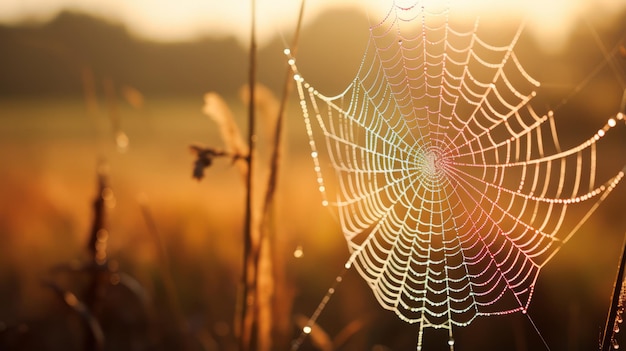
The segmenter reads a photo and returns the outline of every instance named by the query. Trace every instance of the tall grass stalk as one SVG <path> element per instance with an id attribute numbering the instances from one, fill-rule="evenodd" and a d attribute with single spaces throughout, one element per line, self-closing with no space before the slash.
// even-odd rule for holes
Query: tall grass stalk
<path id="1" fill-rule="evenodd" d="M 293 82 L 290 65 L 286 65 L 285 78 L 280 106 L 274 127 L 272 151 L 270 161 L 269 173 L 263 205 L 260 231 L 261 235 L 259 249 L 255 256 L 255 266 L 261 267 L 263 261 L 275 264 L 268 268 L 273 270 L 272 274 L 275 287 L 273 296 L 271 296 L 272 303 L 271 312 L 274 318 L 272 334 L 274 347 L 287 347 L 287 345 L 281 345 L 290 339 L 290 308 L 283 305 L 294 298 L 290 295 L 284 281 L 284 264 L 277 264 L 276 260 L 271 259 L 271 252 L 282 252 L 277 248 L 275 238 L 265 238 L 265 233 L 270 232 L 269 227 L 270 213 L 273 206 L 278 180 L 283 139 L 283 131 L 287 105 Z M 291 45 L 289 49 L 295 58 L 306 0 L 302 0 Z M 261 279 L 261 270 L 257 270 L 256 285 Z M 263 320 L 259 315 L 257 320 Z"/>
<path id="2" fill-rule="evenodd" d="M 269 351 L 276 344 L 275 335 L 282 341 L 288 340 L 290 323 L 280 323 L 280 331 L 276 331 L 276 314 L 288 321 L 290 319 L 289 308 L 278 307 L 275 293 L 281 289 L 276 289 L 275 270 L 279 269 L 272 254 L 275 240 L 267 234 L 270 230 L 268 223 L 276 189 L 282 144 L 282 133 L 288 99 L 292 81 L 289 66 L 286 73 L 282 99 L 279 103 L 266 88 L 256 83 L 257 62 L 256 25 L 255 15 L 256 5 L 253 0 L 251 13 L 252 17 L 249 63 L 249 81 L 242 94 L 242 98 L 248 105 L 248 128 L 247 143 L 242 139 L 231 112 L 227 105 L 220 96 L 214 93 L 206 93 L 203 111 L 217 123 L 227 148 L 226 152 L 192 146 L 200 158 L 204 152 L 209 160 L 201 165 L 203 168 L 209 166 L 212 158 L 222 156 L 231 156 L 238 164 L 244 179 L 246 191 L 244 229 L 243 268 L 240 297 L 236 314 L 235 326 L 239 341 L 239 349 L 244 351 L 253 350 Z M 269 138 L 271 150 L 268 166 L 269 174 L 266 184 L 255 184 L 258 159 L 257 151 L 257 115 L 265 116 L 273 132 Z M 292 46 L 292 51 L 297 45 L 304 9 L 304 0 L 302 2 Z M 286 298 L 291 301 L 290 294 L 286 293 L 281 296 L 281 303 Z M 283 278 L 281 284 L 286 285 Z M 278 309 L 282 313 L 274 313 Z"/>
<path id="3" fill-rule="evenodd" d="M 249 147 L 248 162 L 248 171 L 246 179 L 246 193 L 244 231 L 244 247 L 243 264 L 242 293 L 243 298 L 242 303 L 240 338 L 240 351 L 254 350 L 255 337 L 254 334 L 255 325 L 253 316 L 250 312 L 254 310 L 256 295 L 254 289 L 255 287 L 251 278 L 255 276 L 254 268 L 254 263 L 251 259 L 253 241 L 252 234 L 253 190 L 253 178 L 254 172 L 256 144 L 255 125 L 255 107 L 256 59 L 257 44 L 256 41 L 256 4 L 255 0 L 251 0 L 251 24 L 250 41 L 249 64 L 249 90 L 250 102 L 248 108 L 248 143 Z"/>
<path id="4" fill-rule="evenodd" d="M 93 210 L 94 216 L 87 246 L 88 251 L 91 259 L 89 281 L 84 298 L 84 309 L 94 315 L 97 315 L 107 282 L 109 274 L 108 269 L 107 245 L 108 239 L 108 231 L 106 228 L 106 203 L 108 199 L 112 197 L 112 190 L 108 187 L 107 182 L 106 166 L 101 161 L 98 169 L 97 180 L 98 184 L 97 191 L 93 204 Z M 92 321 L 87 324 L 90 333 L 87 331 L 84 348 L 86 350 L 101 350 L 103 346 L 96 333 L 93 332 Z M 88 317 L 85 321 L 90 321 Z M 78 305 L 78 301 L 74 304 Z"/>
<path id="5" fill-rule="evenodd" d="M 613 293 L 605 327 L 600 347 L 600 351 L 607 351 L 619 348 L 614 346 L 615 338 L 615 328 L 616 320 L 620 314 L 619 318 L 624 311 L 620 311 L 620 301 L 622 297 L 621 295 L 624 282 L 624 274 L 626 267 L 626 234 L 625 236 L 624 243 L 614 287 Z"/>
<path id="6" fill-rule="evenodd" d="M 263 213 L 264 223 L 268 217 L 273 200 L 278 179 L 278 172 L 281 153 L 282 138 L 282 134 L 288 99 L 290 93 L 292 89 L 292 80 L 291 68 L 288 64 L 285 75 L 285 79 L 280 107 L 277 120 L 275 125 L 274 140 L 270 164 L 270 172 L 265 197 Z M 291 46 L 289 49 L 293 57 L 295 57 L 304 10 L 306 0 L 302 0 L 299 12 L 298 19 Z"/>

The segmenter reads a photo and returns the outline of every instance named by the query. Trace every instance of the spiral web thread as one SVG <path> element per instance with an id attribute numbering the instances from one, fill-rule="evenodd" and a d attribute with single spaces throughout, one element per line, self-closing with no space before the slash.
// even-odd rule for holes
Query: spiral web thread
<path id="1" fill-rule="evenodd" d="M 285 50 L 293 70 L 323 205 L 335 209 L 351 253 L 345 268 L 355 267 L 371 288 L 381 306 L 395 312 L 403 321 L 420 324 L 416 350 L 421 350 L 424 328 L 443 328 L 449 331 L 449 346 L 453 349 L 452 327 L 469 325 L 477 317 L 527 311 L 540 270 L 591 214 L 623 177 L 625 169 L 599 184 L 596 178 L 597 145 L 609 130 L 624 121 L 624 115 L 618 112 L 590 138 L 570 148 L 561 149 L 553 112 L 537 113 L 530 104 L 539 85 L 522 67 L 514 51 L 521 27 L 506 45 L 491 45 L 478 36 L 478 22 L 466 29 L 451 26 L 448 9 L 431 9 L 418 3 L 403 7 L 395 4 L 383 20 L 370 28 L 370 39 L 358 74 L 342 94 L 332 97 L 323 95 L 306 82 L 297 69 L 295 59 Z"/>

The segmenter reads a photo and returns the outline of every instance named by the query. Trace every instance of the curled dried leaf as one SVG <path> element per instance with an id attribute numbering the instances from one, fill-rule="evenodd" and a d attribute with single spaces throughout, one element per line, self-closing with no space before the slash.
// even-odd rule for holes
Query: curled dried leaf
<path id="1" fill-rule="evenodd" d="M 216 157 L 228 157 L 232 158 L 233 163 L 238 160 L 247 160 L 247 156 L 239 154 L 235 154 L 231 153 L 221 150 L 194 145 L 190 145 L 190 150 L 196 155 L 196 159 L 194 162 L 194 166 L 192 175 L 194 179 L 201 180 L 204 176 L 204 170 L 212 165 L 213 161 Z"/>

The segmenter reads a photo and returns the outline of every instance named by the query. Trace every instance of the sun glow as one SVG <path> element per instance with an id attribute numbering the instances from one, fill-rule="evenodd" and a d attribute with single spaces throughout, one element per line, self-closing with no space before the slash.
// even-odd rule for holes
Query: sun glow
<path id="1" fill-rule="evenodd" d="M 193 0 L 166 1 L 162 0 L 137 0 L 133 1 L 115 0 L 95 0 L 87 2 L 78 0 L 5 0 L 0 3 L 0 22 L 12 24 L 25 20 L 46 21 L 64 9 L 85 12 L 121 22 L 138 36 L 161 41 L 189 40 L 202 36 L 224 37 L 233 36 L 243 43 L 247 41 L 249 31 L 251 0 L 219 1 Z M 455 11 L 473 16 L 477 14 L 500 21 L 526 20 L 530 31 L 548 47 L 559 47 L 582 16 L 602 16 L 606 18 L 626 7 L 626 2 L 606 0 L 556 0 L 552 1 L 536 0 L 519 1 L 479 0 L 450 0 L 450 5 Z M 291 0 L 257 0 L 257 32 L 261 45 L 272 37 L 289 34 L 295 25 L 300 2 Z M 312 0 L 306 2 L 305 24 L 321 14 L 327 9 L 341 7 L 352 7 L 368 13 L 371 18 L 376 18 L 387 9 L 390 1 L 370 0 L 363 1 L 353 0 L 334 1 L 330 0 Z M 424 0 L 428 3 L 437 0 Z"/>

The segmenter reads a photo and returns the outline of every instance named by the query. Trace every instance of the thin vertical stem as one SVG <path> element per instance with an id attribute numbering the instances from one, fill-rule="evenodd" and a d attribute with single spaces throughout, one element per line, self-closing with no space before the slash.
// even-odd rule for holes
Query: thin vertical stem
<path id="1" fill-rule="evenodd" d="M 260 272 L 259 268 L 261 264 L 262 251 L 268 223 L 270 219 L 270 212 L 273 203 L 278 181 L 279 168 L 283 138 L 283 130 L 288 100 L 292 87 L 293 81 L 291 67 L 287 64 L 280 107 L 274 128 L 273 142 L 270 162 L 268 182 L 266 189 L 261 215 L 261 222 L 259 230 L 259 235 L 258 244 L 255 248 L 253 255 L 256 276 L 254 281 L 256 293 L 258 283 L 260 278 Z M 294 57 L 297 50 L 297 45 L 303 17 L 305 4 L 305 0 L 302 0 L 292 43 L 289 49 Z M 258 323 L 259 319 L 258 308 L 255 310 L 254 323 Z M 273 241 L 266 248 L 268 251 L 272 247 Z M 275 328 L 272 332 L 276 334 Z"/>
<path id="2" fill-rule="evenodd" d="M 261 335 L 260 326 L 259 326 L 261 302 L 258 293 L 258 286 L 261 274 L 260 270 L 263 245 L 267 230 L 267 226 L 278 180 L 278 173 L 284 121 L 291 84 L 293 80 L 291 76 L 291 67 L 287 66 L 287 70 L 283 87 L 283 93 L 278 114 L 274 128 L 274 137 L 270 162 L 268 182 L 262 207 L 259 215 L 261 216 L 258 231 L 259 235 L 254 245 L 251 245 L 250 259 L 249 264 L 252 268 L 247 268 L 250 270 L 248 276 L 250 286 L 247 287 L 249 297 L 255 303 L 250 306 L 255 310 L 247 312 L 251 315 L 251 321 L 249 325 L 244 324 L 251 329 L 249 343 L 250 349 L 257 349 L 259 346 L 258 341 L 266 335 Z M 292 44 L 291 51 L 295 54 L 297 44 L 304 12 L 304 0 L 302 0 L 300 10 Z M 250 91 L 250 107 L 252 107 L 255 100 L 254 91 L 254 66 L 251 62 Z M 250 125 L 255 122 L 251 116 Z M 251 147 L 254 140 L 250 140 Z M 265 250 L 269 250 L 270 244 Z M 252 227 L 249 232 L 253 232 Z M 255 45 L 254 40 L 252 45 Z"/>
<path id="3" fill-rule="evenodd" d="M 612 297 L 611 303 L 608 314 L 601 345 L 600 349 L 603 351 L 608 351 L 612 349 L 612 341 L 614 329 L 621 291 L 624 279 L 624 274 L 626 263 L 626 236 L 625 238 L 619 266 Z"/>
<path id="4" fill-rule="evenodd" d="M 292 79 L 291 68 L 288 64 L 287 69 L 279 112 L 275 127 L 274 142 L 271 159 L 270 173 L 264 204 L 264 208 L 263 221 L 267 220 L 269 209 L 273 199 L 278 178 L 278 166 L 280 157 L 282 134 L 288 98 L 291 91 L 293 78 Z M 302 0 L 295 32 L 293 37 L 292 44 L 290 48 L 291 56 L 295 57 L 297 49 L 297 45 L 302 22 L 305 4 L 305 0 Z"/>
<path id="5" fill-rule="evenodd" d="M 105 192 L 108 187 L 106 177 L 103 166 L 99 166 L 97 177 L 97 192 L 93 204 L 94 216 L 87 248 L 91 259 L 89 281 L 88 286 L 83 299 L 85 311 L 88 311 L 90 317 L 85 316 L 85 326 L 86 330 L 84 344 L 84 350 L 89 351 L 96 350 L 98 351 L 103 350 L 103 343 L 102 338 L 96 332 L 93 323 L 98 324 L 97 315 L 102 296 L 102 289 L 106 281 L 108 271 L 107 266 L 106 247 L 107 233 L 105 225 L 106 209 L 106 203 Z"/>
<path id="6" fill-rule="evenodd" d="M 256 70 L 256 35 L 255 31 L 256 21 L 255 17 L 256 7 L 255 0 L 251 0 L 251 31 L 249 61 L 249 94 L 250 98 L 248 114 L 248 143 L 249 147 L 248 162 L 248 169 L 246 181 L 246 202 L 244 230 L 243 285 L 243 293 L 241 324 L 240 347 L 241 351 L 251 350 L 253 346 L 251 325 L 248 324 L 248 316 L 250 308 L 254 308 L 256 294 L 253 289 L 255 285 L 250 283 L 250 278 L 255 276 L 254 260 L 251 260 L 252 247 L 253 243 L 252 233 L 253 191 L 253 178 L 255 146 L 256 137 L 255 134 L 255 92 Z"/>

